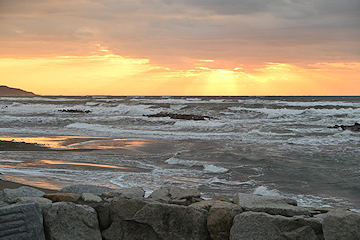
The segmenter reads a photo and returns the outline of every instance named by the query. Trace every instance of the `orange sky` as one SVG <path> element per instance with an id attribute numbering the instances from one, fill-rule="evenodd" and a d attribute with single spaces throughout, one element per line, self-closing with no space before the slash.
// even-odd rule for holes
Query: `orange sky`
<path id="1" fill-rule="evenodd" d="M 140 1 L 102 0 L 47 1 L 43 0 L 24 1 L 16 0 L 1 0 L 0 5 L 0 84 L 22 89 L 43 95 L 360 95 L 360 33 L 359 20 L 360 2 L 356 0 L 346 0 L 340 3 L 334 0 L 309 0 L 301 2 L 293 0 L 270 1 L 178 0 L 145 0 Z"/>

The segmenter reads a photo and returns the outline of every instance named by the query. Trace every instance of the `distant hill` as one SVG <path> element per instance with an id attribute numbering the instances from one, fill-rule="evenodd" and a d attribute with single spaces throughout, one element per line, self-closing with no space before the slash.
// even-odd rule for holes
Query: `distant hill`
<path id="1" fill-rule="evenodd" d="M 0 86 L 0 96 L 37 96 L 37 95 L 31 92 L 25 91 L 20 89 L 12 88 L 5 86 Z"/>

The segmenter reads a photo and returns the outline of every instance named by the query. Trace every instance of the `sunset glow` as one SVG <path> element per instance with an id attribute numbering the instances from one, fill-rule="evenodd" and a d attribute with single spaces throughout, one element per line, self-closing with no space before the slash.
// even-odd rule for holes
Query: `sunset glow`
<path id="1" fill-rule="evenodd" d="M 360 95 L 360 68 L 359 45 L 360 39 L 358 26 L 350 23 L 360 19 L 356 9 L 360 9 L 360 4 L 354 4 L 351 0 L 345 1 L 336 16 L 331 14 L 338 6 L 335 1 L 308 1 L 307 5 L 285 0 L 282 6 L 270 3 L 262 3 L 247 5 L 249 3 L 222 3 L 215 1 L 207 3 L 200 1 L 189 2 L 155 1 L 73 1 L 69 6 L 58 3 L 48 4 L 44 1 L 40 0 L 32 5 L 16 1 L 4 1 L 0 4 L 3 20 L 0 24 L 1 30 L 0 64 L 1 78 L 0 84 L 22 89 L 42 95 Z M 325 4 L 329 8 L 323 9 L 321 4 Z M 287 16 L 282 13 L 287 9 Z M 342 24 L 343 28 L 337 28 Z"/>

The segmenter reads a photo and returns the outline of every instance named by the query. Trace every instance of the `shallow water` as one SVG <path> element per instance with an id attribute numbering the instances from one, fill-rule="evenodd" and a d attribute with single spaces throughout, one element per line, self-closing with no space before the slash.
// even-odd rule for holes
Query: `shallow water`
<path id="1" fill-rule="evenodd" d="M 0 152 L 0 170 L 4 179 L 50 188 L 59 188 L 76 183 L 86 183 L 121 187 L 140 186 L 145 188 L 148 194 L 153 190 L 167 184 L 185 187 L 197 187 L 202 191 L 204 197 L 212 197 L 219 194 L 232 196 L 237 192 L 255 192 L 267 195 L 286 195 L 296 198 L 301 205 L 324 206 L 342 206 L 360 210 L 360 181 L 359 146 L 360 134 L 327 127 L 337 124 L 351 125 L 360 120 L 360 97 L 56 97 L 10 98 L 0 98 L 0 134 L 2 140 L 10 140 L 31 142 L 62 150 L 51 152 Z M 202 121 L 172 119 L 168 117 L 152 118 L 144 116 L 161 112 L 209 116 L 214 119 Z M 66 109 L 90 110 L 90 113 L 70 113 L 59 111 Z"/>

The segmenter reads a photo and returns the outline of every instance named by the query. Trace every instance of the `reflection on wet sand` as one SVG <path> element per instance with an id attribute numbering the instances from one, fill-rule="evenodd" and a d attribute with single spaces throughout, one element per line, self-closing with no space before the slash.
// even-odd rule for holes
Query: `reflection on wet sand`
<path id="1" fill-rule="evenodd" d="M 126 170 L 132 170 L 132 168 L 116 166 L 112 165 L 98 164 L 74 162 L 69 162 L 53 160 L 41 160 L 40 162 L 47 164 L 54 165 L 63 165 L 80 166 L 92 167 L 105 168 L 117 169 Z"/>

